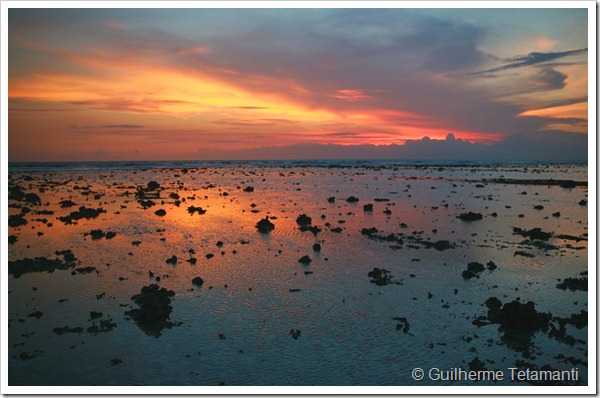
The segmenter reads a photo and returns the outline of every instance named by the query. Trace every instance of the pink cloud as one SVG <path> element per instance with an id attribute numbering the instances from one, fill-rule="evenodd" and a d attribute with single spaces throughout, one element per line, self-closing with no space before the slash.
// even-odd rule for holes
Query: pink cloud
<path id="1" fill-rule="evenodd" d="M 342 100 L 349 101 L 360 101 L 370 99 L 374 98 L 373 97 L 365 94 L 363 90 L 355 89 L 340 89 L 342 90 L 337 90 L 335 94 L 329 96 Z"/>

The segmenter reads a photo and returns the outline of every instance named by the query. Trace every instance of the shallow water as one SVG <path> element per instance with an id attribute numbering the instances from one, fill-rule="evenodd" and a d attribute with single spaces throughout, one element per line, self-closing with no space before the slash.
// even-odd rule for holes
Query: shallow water
<path id="1" fill-rule="evenodd" d="M 342 167 L 222 165 L 218 167 L 93 170 L 10 171 L 9 185 L 40 195 L 42 206 L 10 200 L 9 205 L 28 206 L 27 225 L 8 229 L 18 240 L 9 246 L 9 261 L 41 256 L 53 259 L 57 250 L 72 249 L 80 267 L 95 266 L 96 272 L 72 275 L 70 270 L 9 276 L 9 385 L 311 385 L 434 385 L 433 381 L 413 381 L 411 371 L 414 367 L 465 368 L 476 356 L 490 369 L 507 369 L 526 355 L 504 344 L 497 324 L 476 327 L 471 321 L 487 313 L 485 301 L 493 295 L 505 303 L 518 298 L 521 302 L 534 301 L 537 310 L 563 318 L 587 309 L 588 292 L 556 289 L 557 280 L 576 276 L 587 269 L 587 207 L 577 203 L 587 197 L 587 187 L 567 189 L 558 186 L 497 184 L 488 181 L 495 178 L 588 180 L 586 165 L 530 165 L 433 167 L 384 164 Z M 579 330 L 567 324 L 567 333 L 580 341 L 569 346 L 540 331 L 534 335 L 526 362 L 565 371 L 575 366 L 562 358 L 576 359 L 582 384 L 587 384 L 587 326 Z M 130 298 L 155 280 L 148 275 L 162 276 L 159 285 L 175 292 L 170 320 L 177 325 L 163 329 L 159 338 L 147 334 L 124 313 L 137 306 Z M 513 234 L 513 227 L 554 232 L 549 242 L 557 249 L 543 250 L 523 244 L 524 237 Z M 161 197 L 154 206 L 144 210 L 135 198 L 135 190 L 153 180 L 161 184 Z M 107 210 L 95 218 L 68 225 L 57 219 L 83 206 Z M 92 324 L 89 311 L 98 311 L 117 325 L 112 330 L 95 334 L 84 331 Z M 494 262 L 498 268 L 466 281 L 460 274 L 470 262 Z M 360 230 L 375 227 L 380 235 L 405 234 L 403 247 L 393 249 L 393 243 L 369 239 Z M 366 275 L 375 267 L 388 269 L 397 283 L 378 287 Z M 304 212 L 323 230 L 317 234 L 300 231 L 295 219 Z M 441 252 L 414 242 L 448 240 L 455 247 Z M 268 215 L 276 228 L 269 234 L 260 234 L 254 225 Z M 96 229 L 118 233 L 115 238 L 94 240 L 84 234 Z M 466 223 L 455 216 L 469 211 L 482 213 L 484 219 Z M 53 328 L 82 326 L 84 333 L 56 334 Z M 410 325 L 408 334 L 396 329 L 396 317 L 405 317 Z M 188 214 L 190 204 L 207 210 L 205 214 Z M 62 209 L 59 201 L 70 199 L 78 205 Z M 196 288 L 191 281 L 198 275 L 206 282 Z M 305 254 L 313 260 L 307 266 L 297 262 Z M 578 241 L 559 239 L 560 234 L 578 237 Z M 352 194 L 360 199 L 356 204 L 344 200 Z M 362 211 L 365 203 L 373 203 L 373 212 Z M 17 206 L 8 208 L 8 215 L 21 213 Z M 179 259 L 175 265 L 165 263 L 173 254 Z M 319 254 L 311 248 L 317 241 L 323 246 Z M 39 319 L 26 316 L 36 311 L 44 313 Z M 178 193 L 181 203 L 177 207 L 171 193 Z M 290 329 L 302 331 L 296 340 L 290 334 Z M 164 218 L 154 214 L 157 209 L 167 210 Z M 34 214 L 41 209 L 55 212 L 50 215 Z M 522 250 L 535 257 L 514 255 Z M 23 360 L 22 352 L 35 357 Z"/>

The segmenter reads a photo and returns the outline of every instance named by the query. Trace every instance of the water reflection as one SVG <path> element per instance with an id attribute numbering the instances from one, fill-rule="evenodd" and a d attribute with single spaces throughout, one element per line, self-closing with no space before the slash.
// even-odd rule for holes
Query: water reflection
<path id="1" fill-rule="evenodd" d="M 453 367 L 469 364 L 475 356 L 499 366 L 512 365 L 525 354 L 506 338 L 505 327 L 492 321 L 478 327 L 472 321 L 487 314 L 486 300 L 495 295 L 504 303 L 533 301 L 539 313 L 552 313 L 556 334 L 539 328 L 528 335 L 527 344 L 535 346 L 537 365 L 566 366 L 564 359 L 587 361 L 587 326 L 570 316 L 587 311 L 587 292 L 557 289 L 557 280 L 576 276 L 587 269 L 587 206 L 577 205 L 586 195 L 586 190 L 480 183 L 483 177 L 529 178 L 531 172 L 513 166 L 506 168 L 262 168 L 178 169 L 34 173 L 12 173 L 10 182 L 39 195 L 42 204 L 28 204 L 27 225 L 8 229 L 17 241 L 9 245 L 9 261 L 38 257 L 54 258 L 56 251 L 71 250 L 77 259 L 77 268 L 94 267 L 95 272 L 70 274 L 71 270 L 28 274 L 9 279 L 9 381 L 31 385 L 31 375 L 59 361 L 77 384 L 220 384 L 410 384 L 410 362 Z M 554 234 L 547 242 L 557 248 L 525 243 L 528 238 L 513 233 L 515 227 L 527 231 L 537 228 Z M 154 206 L 145 206 L 134 196 L 138 187 L 146 187 L 155 180 L 161 187 Z M 82 206 L 106 211 L 95 217 L 66 224 L 57 219 Z M 492 260 L 499 268 L 466 281 L 461 275 L 471 261 L 486 264 Z M 585 175 L 585 170 L 560 167 L 539 169 L 544 178 L 566 178 Z M 376 286 L 367 275 L 376 267 L 390 271 L 397 283 Z M 49 372 L 43 377 L 46 384 L 65 384 L 64 372 Z M 117 326 L 98 333 L 87 333 L 87 329 L 108 319 Z M 303 230 L 296 220 L 304 213 L 319 230 Z M 482 214 L 482 219 L 466 223 L 456 216 L 470 211 Z M 267 217 L 275 228 L 266 234 L 257 230 L 257 223 Z M 111 238 L 92 239 L 92 230 L 117 233 Z M 10 214 L 20 214 L 23 203 L 10 200 Z M 449 241 L 443 251 L 422 242 Z M 57 334 L 52 330 L 66 327 L 84 332 Z M 77 203 L 74 208 L 61 207 L 65 199 Z M 104 313 L 102 318 L 90 320 L 91 311 Z M 514 256 L 515 251 L 524 251 L 536 257 Z M 411 326 L 405 334 L 397 318 Z M 190 205 L 207 211 L 189 213 Z M 565 343 L 567 334 L 576 340 L 573 345 Z M 351 195 L 360 199 L 355 204 L 346 201 Z M 370 238 L 361 231 L 377 229 Z M 198 276 L 203 280 L 202 286 L 192 283 Z M 364 211 L 364 204 L 373 204 L 372 211 Z M 44 313 L 39 319 L 28 314 Z"/>

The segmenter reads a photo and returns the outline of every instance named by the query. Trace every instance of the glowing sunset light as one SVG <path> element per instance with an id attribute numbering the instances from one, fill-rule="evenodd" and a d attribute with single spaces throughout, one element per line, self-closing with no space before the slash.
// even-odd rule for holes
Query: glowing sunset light
<path id="1" fill-rule="evenodd" d="M 518 116 L 531 116 L 546 117 L 555 119 L 566 118 L 576 118 L 587 119 L 587 114 L 588 110 L 587 107 L 587 103 L 578 103 L 574 104 L 552 107 L 533 110 L 529 110 L 522 113 Z"/>
<path id="2" fill-rule="evenodd" d="M 227 9 L 152 10 L 132 9 L 10 9 L 8 42 L 9 152 L 10 161 L 136 158 L 192 159 L 208 147 L 223 150 L 248 150 L 262 146 L 283 147 L 297 144 L 372 145 L 380 146 L 399 145 L 426 137 L 443 141 L 450 131 L 463 142 L 494 144 L 516 133 L 538 140 L 568 132 L 569 140 L 583 141 L 587 130 L 587 24 L 585 9 L 507 9 L 490 19 L 491 9 L 467 10 L 468 24 L 454 10 L 352 9 Z M 552 22 L 559 14 L 570 21 L 569 30 Z M 85 151 L 72 143 L 86 141 Z M 131 125 L 138 128 L 107 128 Z M 117 144 L 119 152 L 107 150 Z M 75 129 L 68 126 L 90 126 Z"/>

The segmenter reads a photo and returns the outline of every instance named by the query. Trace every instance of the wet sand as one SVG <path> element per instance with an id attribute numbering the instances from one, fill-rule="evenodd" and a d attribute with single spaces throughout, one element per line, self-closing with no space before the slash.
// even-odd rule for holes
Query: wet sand
<path id="1" fill-rule="evenodd" d="M 587 384 L 587 170 L 585 165 L 488 166 L 458 167 L 434 166 L 231 167 L 109 170 L 9 171 L 9 353 L 9 385 L 453 385 L 470 383 L 413 381 L 410 370 L 417 368 L 505 369 L 513 366 L 565 370 L 578 367 L 581 384 Z"/>

